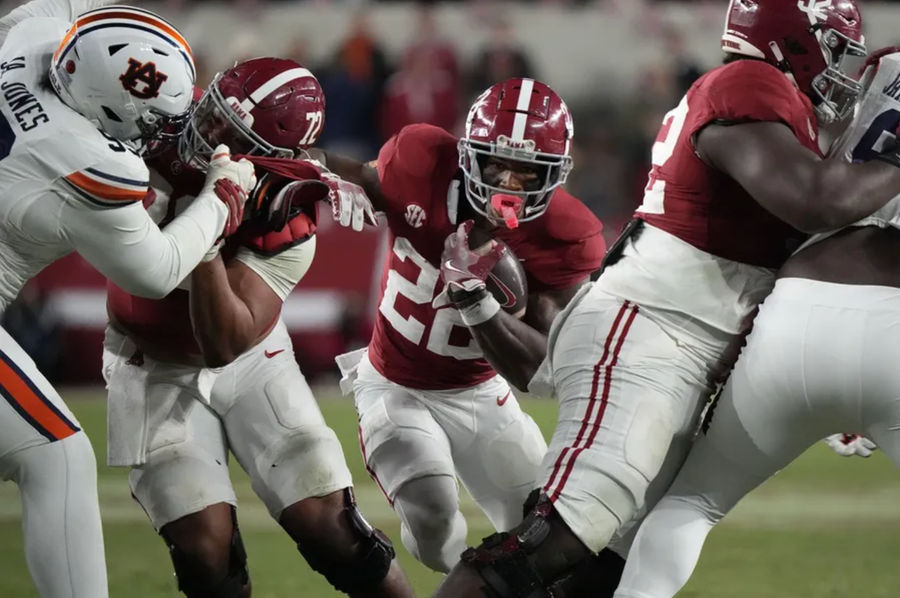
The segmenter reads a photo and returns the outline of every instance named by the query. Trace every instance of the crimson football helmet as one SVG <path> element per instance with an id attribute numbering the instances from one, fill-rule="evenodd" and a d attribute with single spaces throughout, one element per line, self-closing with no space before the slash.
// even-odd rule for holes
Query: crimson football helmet
<path id="1" fill-rule="evenodd" d="M 468 113 L 464 135 L 458 143 L 459 163 L 464 175 L 466 196 L 477 213 L 488 216 L 493 197 L 517 196 L 524 206 L 519 221 L 528 221 L 541 216 L 547 209 L 553 190 L 564 183 L 572 167 L 572 159 L 569 154 L 573 133 L 573 121 L 570 111 L 560 96 L 543 83 L 530 79 L 514 78 L 494 85 L 482 93 L 474 102 Z M 533 167 L 539 178 L 533 187 L 520 191 L 511 191 L 483 179 L 483 172 L 488 160 L 493 157 L 525 163 Z"/>
<path id="2" fill-rule="evenodd" d="M 199 102 L 179 143 L 179 151 L 183 161 L 199 168 L 205 168 L 215 147 L 221 143 L 228 145 L 233 155 L 240 154 L 283 157 L 291 157 L 314 144 L 322 130 L 324 122 L 325 96 L 317 80 L 309 70 L 292 60 L 265 57 L 248 60 L 216 75 Z"/>
<path id="3" fill-rule="evenodd" d="M 861 89 L 856 80 L 841 70 L 845 56 L 866 56 L 866 50 L 862 33 L 862 19 L 856 0 L 731 0 L 722 39 L 722 49 L 726 52 L 759 58 L 779 68 L 795 81 L 799 89 L 813 101 L 818 119 L 825 124 L 848 116 Z"/>

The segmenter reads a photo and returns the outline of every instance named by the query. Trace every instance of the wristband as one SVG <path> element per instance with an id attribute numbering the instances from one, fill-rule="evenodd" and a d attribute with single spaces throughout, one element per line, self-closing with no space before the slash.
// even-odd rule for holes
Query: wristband
<path id="1" fill-rule="evenodd" d="M 468 326 L 475 326 L 484 323 L 493 317 L 500 311 L 501 307 L 498 301 L 494 298 L 492 294 L 485 289 L 481 289 L 480 292 L 473 293 L 462 302 L 455 304 L 462 318 L 462 322 Z"/>

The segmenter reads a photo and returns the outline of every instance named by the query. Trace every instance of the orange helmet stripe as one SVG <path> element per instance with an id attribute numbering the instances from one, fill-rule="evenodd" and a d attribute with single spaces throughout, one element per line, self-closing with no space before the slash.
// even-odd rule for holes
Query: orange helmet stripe
<path id="1" fill-rule="evenodd" d="M 77 20 L 64 37 L 54 55 L 53 60 L 57 60 L 61 51 L 76 33 L 78 29 L 98 20 L 113 19 L 131 20 L 150 25 L 166 33 L 182 46 L 193 62 L 194 58 L 192 50 L 186 39 L 176 30 L 162 19 L 144 13 L 121 10 L 107 10 L 87 14 Z"/>

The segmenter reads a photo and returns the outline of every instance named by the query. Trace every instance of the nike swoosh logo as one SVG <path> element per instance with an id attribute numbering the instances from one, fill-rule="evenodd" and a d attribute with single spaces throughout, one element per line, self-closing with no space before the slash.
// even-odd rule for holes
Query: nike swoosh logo
<path id="1" fill-rule="evenodd" d="M 505 300 L 501 307 L 511 307 L 515 304 L 516 298 L 514 293 L 501 281 L 493 274 L 489 273 L 488 275 L 490 279 L 494 282 L 505 296 Z"/>
<path id="2" fill-rule="evenodd" d="M 506 403 L 508 399 L 511 394 L 511 390 L 510 390 L 502 397 L 498 397 L 496 401 L 498 406 L 502 406 Z"/>
<path id="3" fill-rule="evenodd" d="M 451 261 L 449 260 L 445 262 L 444 263 L 444 267 L 445 269 L 457 272 L 464 274 L 467 274 L 467 272 L 459 269 L 453 266 Z"/>
<path id="4" fill-rule="evenodd" d="M 284 349 L 280 349 L 280 350 L 271 351 L 265 350 L 264 353 L 266 358 L 272 358 L 281 353 L 285 350 Z"/>

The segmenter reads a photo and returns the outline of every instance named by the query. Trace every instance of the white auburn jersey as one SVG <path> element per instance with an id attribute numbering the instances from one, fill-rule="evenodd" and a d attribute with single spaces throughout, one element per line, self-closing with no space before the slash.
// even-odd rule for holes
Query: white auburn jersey
<path id="1" fill-rule="evenodd" d="M 891 53 L 880 58 L 874 77 L 857 105 L 853 120 L 832 149 L 832 153 L 842 155 L 851 162 L 864 162 L 870 160 L 896 142 L 895 132 L 900 124 L 900 53 Z M 867 226 L 874 225 L 882 227 L 892 226 L 900 229 L 900 196 L 897 196 L 876 212 L 850 226 Z M 818 236 L 811 241 L 819 240 L 823 236 Z"/>
<path id="2" fill-rule="evenodd" d="M 94 124 L 64 104 L 49 85 L 48 75 L 51 57 L 70 24 L 61 18 L 37 16 L 21 20 L 10 29 L 0 50 L 0 311 L 14 299 L 24 283 L 51 262 L 75 250 L 103 274 L 137 295 L 164 296 L 196 265 L 223 226 L 227 208 L 214 198 L 197 206 L 192 218 L 181 223 L 181 230 L 162 233 L 146 213 L 141 202 L 147 193 L 149 177 L 144 161 L 127 146 L 103 134 Z"/>

